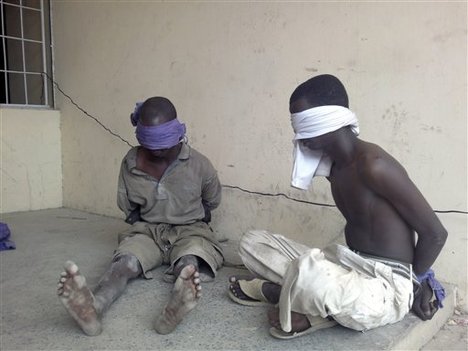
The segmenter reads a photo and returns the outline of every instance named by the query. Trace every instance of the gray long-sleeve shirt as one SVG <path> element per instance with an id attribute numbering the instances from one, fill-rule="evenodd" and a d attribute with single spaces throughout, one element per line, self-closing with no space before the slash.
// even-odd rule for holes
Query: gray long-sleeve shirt
<path id="1" fill-rule="evenodd" d="M 139 205 L 142 220 L 151 223 L 165 223 L 177 225 L 190 224 L 203 219 L 205 215 L 203 204 L 210 210 L 216 208 L 221 200 L 221 186 L 215 170 L 208 158 L 186 144 L 183 144 L 177 159 L 169 166 L 159 181 L 155 178 L 136 168 L 137 147 L 131 148 L 122 161 L 118 184 L 118 191 L 117 202 L 120 209 L 127 215 Z"/>

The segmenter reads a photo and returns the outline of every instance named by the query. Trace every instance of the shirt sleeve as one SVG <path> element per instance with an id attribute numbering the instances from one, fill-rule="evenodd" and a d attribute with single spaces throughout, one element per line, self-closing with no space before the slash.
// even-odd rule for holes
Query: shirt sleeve
<path id="1" fill-rule="evenodd" d="M 118 206 L 125 214 L 127 217 L 131 211 L 135 209 L 137 205 L 131 202 L 128 198 L 127 188 L 125 180 L 125 171 L 126 173 L 125 164 L 125 160 L 123 160 L 121 166 L 118 180 L 117 203 Z"/>
<path id="2" fill-rule="evenodd" d="M 202 195 L 202 200 L 205 207 L 210 211 L 218 207 L 221 201 L 222 187 L 217 175 L 217 173 L 213 166 L 210 164 L 211 168 L 206 179 L 203 184 Z"/>

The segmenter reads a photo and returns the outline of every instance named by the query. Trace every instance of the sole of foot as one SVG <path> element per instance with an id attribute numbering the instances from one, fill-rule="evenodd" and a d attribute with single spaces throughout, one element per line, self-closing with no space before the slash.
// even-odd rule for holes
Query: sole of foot
<path id="1" fill-rule="evenodd" d="M 80 273 L 76 264 L 71 261 L 67 261 L 64 266 L 64 270 L 61 275 L 57 288 L 57 293 L 60 300 L 68 312 L 77 323 L 86 335 L 93 336 L 99 335 L 102 331 L 102 325 L 98 317 L 94 304 L 94 296 L 87 286 L 85 277 Z"/>
<path id="2" fill-rule="evenodd" d="M 160 334 L 167 334 L 171 333 L 188 313 L 195 308 L 201 296 L 201 288 L 199 274 L 194 265 L 188 265 L 183 268 L 179 276 L 175 281 L 170 300 L 166 305 L 161 314 L 154 324 L 154 329 Z"/>

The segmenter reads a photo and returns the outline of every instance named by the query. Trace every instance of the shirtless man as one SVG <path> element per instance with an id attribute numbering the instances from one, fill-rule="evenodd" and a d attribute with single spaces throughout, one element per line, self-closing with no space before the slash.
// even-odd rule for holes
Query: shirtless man
<path id="1" fill-rule="evenodd" d="M 142 275 L 146 278 L 151 278 L 150 270 L 163 264 L 170 264 L 163 280 L 175 282 L 170 299 L 155 322 L 154 329 L 161 334 L 167 334 L 173 331 L 187 313 L 195 307 L 201 295 L 200 281 L 212 280 L 223 262 L 222 251 L 213 232 L 208 224 L 211 211 L 219 205 L 221 198 L 221 186 L 214 168 L 207 158 L 185 143 L 185 125 L 178 121 L 175 108 L 167 98 L 153 97 L 138 105 L 131 117 L 140 146 L 132 148 L 123 159 L 119 177 L 117 202 L 120 208 L 126 215 L 131 227 L 119 235 L 119 246 L 109 267 L 93 291 L 88 288 L 84 277 L 73 262 L 67 261 L 58 285 L 59 299 L 87 336 L 101 334 L 103 314 L 125 289 L 128 281 Z"/>
<path id="2" fill-rule="evenodd" d="M 346 220 L 344 233 L 348 248 L 336 245 L 324 250 L 311 249 L 278 235 L 260 231 L 247 232 L 241 239 L 240 253 L 247 268 L 262 279 L 230 277 L 229 295 L 236 302 L 245 305 L 279 304 L 279 308 L 269 310 L 270 332 L 275 337 L 286 339 L 296 337 L 337 323 L 356 330 L 365 330 L 401 320 L 410 308 L 423 320 L 431 319 L 441 304 L 443 289 L 435 279 L 430 268 L 439 254 L 447 238 L 447 232 L 428 203 L 399 163 L 379 146 L 358 139 L 359 128 L 356 116 L 348 109 L 348 98 L 344 87 L 335 76 L 321 75 L 312 78 L 297 87 L 290 98 L 291 121 L 295 132 L 295 160 L 292 185 L 306 190 L 313 177 L 320 175 L 327 176 L 336 205 Z M 432 302 L 433 290 L 437 298 Z"/>

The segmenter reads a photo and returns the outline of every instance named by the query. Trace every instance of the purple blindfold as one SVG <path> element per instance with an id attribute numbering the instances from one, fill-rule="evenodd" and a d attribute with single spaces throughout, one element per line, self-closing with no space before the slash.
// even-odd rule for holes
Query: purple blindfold
<path id="1" fill-rule="evenodd" d="M 139 118 L 140 111 L 143 104 L 143 102 L 137 102 L 135 106 L 134 112 L 132 113 L 130 117 L 132 125 L 134 126 L 138 126 L 137 125 Z"/>
<path id="2" fill-rule="evenodd" d="M 172 119 L 174 120 L 155 126 L 146 126 L 138 122 L 136 128 L 136 137 L 140 145 L 150 150 L 168 149 L 178 144 L 181 139 L 185 136 L 186 129 L 184 123 L 180 123 L 178 119 Z"/>

